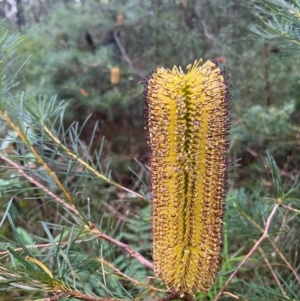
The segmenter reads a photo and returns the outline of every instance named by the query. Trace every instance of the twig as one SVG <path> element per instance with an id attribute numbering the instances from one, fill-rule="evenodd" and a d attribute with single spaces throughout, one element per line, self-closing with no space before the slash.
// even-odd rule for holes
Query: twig
<path id="1" fill-rule="evenodd" d="M 142 195 L 127 188 L 111 180 L 100 173 L 92 167 L 86 162 L 80 158 L 75 154 L 72 152 L 58 140 L 46 126 L 44 126 L 44 129 L 48 136 L 55 142 L 57 146 L 64 150 L 68 155 L 78 162 L 88 170 L 90 171 L 99 178 L 106 182 L 107 183 L 127 192 L 128 192 L 143 200 L 146 200 L 146 198 L 142 196 Z"/>
<path id="2" fill-rule="evenodd" d="M 53 296 L 42 301 L 58 301 L 62 298 L 70 297 L 72 298 L 76 298 L 80 300 L 87 301 L 119 301 L 122 299 L 118 299 L 106 298 L 100 297 L 87 295 L 77 291 L 68 291 L 64 292 L 60 292 Z M 182 297 L 179 292 L 175 291 L 164 297 L 152 299 L 147 301 L 170 301 L 176 299 L 180 299 L 184 301 L 190 301 L 195 300 L 193 296 L 188 294 L 184 294 Z"/>
<path id="3" fill-rule="evenodd" d="M 26 245 L 25 247 L 28 249 L 30 249 L 34 248 L 39 249 L 53 246 L 53 243 L 45 243 L 43 244 Z M 95 237 L 92 238 L 84 240 L 75 240 L 75 242 L 73 243 L 78 244 L 84 242 L 90 241 L 95 239 Z M 67 245 L 70 243 L 68 242 L 55 242 L 56 247 L 57 246 Z M 8 251 L 2 251 L 4 252 L 0 252 L 0 256 L 5 256 L 10 254 L 10 252 Z M 13 248 L 13 250 L 16 252 L 21 251 L 24 249 L 21 247 L 17 248 Z"/>
<path id="4" fill-rule="evenodd" d="M 89 223 L 90 227 L 90 230 L 99 237 L 105 239 L 105 240 L 110 242 L 118 247 L 119 247 L 122 249 L 132 257 L 133 257 L 138 260 L 141 264 L 148 268 L 152 270 L 154 269 L 153 264 L 151 263 L 147 260 L 139 253 L 127 245 L 103 233 L 97 226 L 97 225 L 91 222 Z"/>
<path id="5" fill-rule="evenodd" d="M 58 292 L 53 296 L 42 300 L 45 301 L 58 301 L 62 299 L 63 298 L 75 298 L 80 300 L 89 301 L 116 301 L 121 299 L 104 298 L 95 296 L 91 296 L 86 294 L 84 294 L 78 291 L 66 291 L 62 292 Z"/>
<path id="6" fill-rule="evenodd" d="M 258 240 L 249 252 L 231 275 L 226 282 L 217 295 L 214 300 L 215 301 L 219 300 L 219 299 L 222 295 L 225 289 L 229 284 L 235 276 L 239 270 L 247 261 L 256 250 L 264 239 L 268 236 L 268 233 L 271 222 L 277 210 L 280 206 L 280 205 L 278 202 L 274 207 L 268 218 L 266 222 L 265 228 L 263 233 L 259 240 Z"/>
<path id="7" fill-rule="evenodd" d="M 73 213 L 77 215 L 78 215 L 78 210 L 74 207 L 71 205 L 67 203 L 62 199 L 60 198 L 39 182 L 37 181 L 26 173 L 23 166 L 19 165 L 6 157 L 0 154 L 0 159 L 1 159 L 6 162 L 10 165 L 16 168 L 20 174 L 24 177 L 31 183 L 42 190 L 47 194 L 57 201 L 57 202 L 61 204 L 67 209 Z"/>
<path id="8" fill-rule="evenodd" d="M 138 281 L 130 277 L 125 274 L 108 262 L 101 258 L 101 262 L 102 262 L 107 266 L 113 270 L 118 274 L 120 275 L 129 281 L 138 286 L 147 287 L 145 288 L 161 292 L 167 293 L 169 291 L 167 290 L 161 289 L 153 287 L 149 285 Z"/>
<path id="9" fill-rule="evenodd" d="M 118 36 L 117 31 L 118 30 L 114 30 L 114 38 L 124 58 L 128 65 L 143 79 L 145 78 L 145 75 L 134 67 L 132 62 L 128 55 L 127 55 L 126 51 L 121 42 Z"/>
<path id="10" fill-rule="evenodd" d="M 286 209 L 294 212 L 298 214 L 300 214 L 300 210 L 298 210 L 288 205 L 286 205 L 282 204 L 281 207 L 286 208 Z"/>
<path id="11" fill-rule="evenodd" d="M 181 300 L 180 295 L 180 293 L 176 291 L 172 292 L 168 295 L 164 297 L 152 299 L 148 300 L 150 301 L 169 301 L 171 300 L 180 298 Z"/>
<path id="12" fill-rule="evenodd" d="M 37 300 L 48 301 L 58 301 L 62 299 L 63 298 L 68 296 L 68 293 L 66 292 L 57 292 L 59 293 L 54 293 L 56 294 L 50 297 L 48 297 L 44 299 L 39 299 Z M 33 299 L 24 299 L 24 301 L 33 301 Z"/>
<path id="13" fill-rule="evenodd" d="M 67 294 L 66 292 L 61 292 L 59 293 L 58 293 L 51 297 L 45 299 L 42 301 L 58 301 L 68 295 Z"/>
<path id="14" fill-rule="evenodd" d="M 119 212 L 112 206 L 105 202 L 103 202 L 103 206 L 107 208 L 110 212 L 112 215 L 116 216 L 117 219 L 123 221 L 124 221 L 128 218 L 127 217 Z M 130 220 L 127 220 L 127 222 L 130 222 Z"/>
<path id="15" fill-rule="evenodd" d="M 272 239 L 268 236 L 267 237 L 268 241 L 269 241 L 275 250 L 279 255 L 286 265 L 291 271 L 297 280 L 300 285 L 300 278 L 297 272 L 288 261 L 276 245 Z M 263 233 L 264 231 L 264 229 L 262 228 L 253 220 L 247 215 L 244 215 L 257 229 Z M 279 203 L 280 207 L 284 207 L 286 205 L 280 204 Z"/>
<path id="16" fill-rule="evenodd" d="M 209 32 L 209 30 L 205 21 L 201 21 L 201 23 L 203 27 L 203 31 L 205 35 L 208 39 L 213 40 L 215 39 L 213 35 Z"/>
<path id="17" fill-rule="evenodd" d="M 157 291 L 163 292 L 167 292 L 167 290 L 159 289 L 151 286 L 145 283 L 140 282 L 130 277 L 125 274 L 108 262 L 107 262 L 103 258 L 99 259 L 102 263 L 113 270 L 118 274 L 134 284 L 138 286 L 146 287 L 146 288 Z M 38 249 L 53 246 L 53 243 L 46 243 L 44 244 L 26 245 L 26 248 L 30 249 L 34 248 Z M 96 239 L 94 238 L 90 239 L 82 240 L 76 240 L 74 243 L 78 244 L 84 242 L 85 242 Z M 58 246 L 66 245 L 70 242 L 55 242 L 55 245 Z M 0 256 L 5 256 L 10 254 L 10 252 L 8 251 L 2 251 L 4 252 L 0 252 Z M 21 251 L 24 249 L 21 247 L 19 248 L 14 248 L 13 250 L 17 252 L 17 251 Z"/>
<path id="18" fill-rule="evenodd" d="M 223 295 L 227 295 L 232 298 L 236 300 L 237 300 L 241 299 L 236 295 L 233 294 L 229 292 L 223 292 Z"/>
<path id="19" fill-rule="evenodd" d="M 70 293 L 69 291 L 67 296 L 76 298 L 80 300 L 89 301 L 116 301 L 119 299 L 105 298 L 94 296 L 87 295 L 76 291 L 71 291 Z"/>
<path id="20" fill-rule="evenodd" d="M 245 150 L 250 153 L 253 157 L 258 158 L 259 156 L 259 154 L 255 151 L 249 147 L 245 147 Z"/>
<path id="21" fill-rule="evenodd" d="M 258 249 L 266 263 L 272 274 L 273 278 L 274 278 L 276 283 L 277 283 L 277 285 L 280 289 L 283 295 L 287 298 L 288 298 L 288 297 L 280 282 L 280 281 L 273 268 L 267 257 L 264 252 L 262 248 L 260 247 L 258 247 Z"/>
<path id="22" fill-rule="evenodd" d="M 131 248 L 127 245 L 118 241 L 107 235 L 102 232 L 95 224 L 90 222 L 89 225 L 86 225 L 86 228 L 93 233 L 98 237 L 104 239 L 117 246 L 121 248 L 125 251 L 131 256 L 138 260 L 142 264 L 146 267 L 153 270 L 153 265 L 147 260 L 139 253 Z M 28 175 L 24 172 L 23 167 L 17 164 L 6 157 L 0 154 L 0 158 L 9 164 L 14 167 L 29 181 L 41 189 L 50 196 L 54 198 L 57 202 L 76 215 L 81 216 L 78 210 L 74 207 L 67 203 L 52 192 L 43 185 Z"/>
<path id="23" fill-rule="evenodd" d="M 3 118 L 9 125 L 18 135 L 30 150 L 33 154 L 39 163 L 44 167 L 48 174 L 59 188 L 61 192 L 62 192 L 66 199 L 70 204 L 73 204 L 73 200 L 70 194 L 62 184 L 56 175 L 53 171 L 46 163 L 31 144 L 28 140 L 28 139 L 22 130 L 17 126 L 12 121 L 9 116 L 2 111 L 0 109 L 0 114 Z"/>
<path id="24" fill-rule="evenodd" d="M 288 261 L 282 253 L 278 248 L 274 242 L 270 239 L 268 239 L 271 244 L 275 250 L 279 255 L 284 262 L 291 271 L 297 280 L 300 285 L 300 278 L 297 272 Z"/>

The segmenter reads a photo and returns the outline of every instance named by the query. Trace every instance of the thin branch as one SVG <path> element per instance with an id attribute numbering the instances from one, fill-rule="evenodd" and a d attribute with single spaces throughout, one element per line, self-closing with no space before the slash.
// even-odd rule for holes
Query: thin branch
<path id="1" fill-rule="evenodd" d="M 62 299 L 63 298 L 74 298 L 85 301 L 117 301 L 122 299 L 120 299 L 104 298 L 95 296 L 91 296 L 86 294 L 84 294 L 78 291 L 75 291 L 71 290 L 73 291 L 68 291 L 58 292 L 53 296 L 43 299 L 43 301 L 58 301 Z"/>
<path id="2" fill-rule="evenodd" d="M 175 299 L 179 299 L 184 300 L 180 297 L 180 293 L 176 291 L 172 292 L 168 295 L 164 297 L 152 299 L 148 300 L 150 301 L 169 301 Z"/>
<path id="3" fill-rule="evenodd" d="M 72 292 L 68 292 L 68 297 L 76 298 L 80 300 L 89 301 L 112 301 L 121 300 L 119 299 L 105 298 L 94 296 L 87 295 L 76 291 L 70 291 Z"/>
<path id="4" fill-rule="evenodd" d="M 114 271 L 119 275 L 136 285 L 138 286 L 145 287 L 148 289 L 157 291 L 162 292 L 168 292 L 167 290 L 156 288 L 149 285 L 145 283 L 140 282 L 128 276 L 115 267 L 113 265 L 102 258 L 98 259 L 105 265 Z M 52 247 L 54 243 L 46 243 L 44 244 L 26 245 L 26 248 L 30 249 L 34 248 L 39 249 L 47 247 Z M 84 242 L 85 242 L 96 239 L 94 238 L 90 239 L 84 240 L 77 240 L 73 243 L 78 244 Z M 70 242 L 55 242 L 55 245 L 58 246 L 66 245 Z M 10 254 L 10 252 L 8 251 L 2 251 L 4 252 L 0 252 L 0 256 L 6 256 Z M 17 252 L 17 251 L 21 251 L 24 249 L 21 247 L 19 248 L 14 248 L 13 250 Z"/>
<path id="5" fill-rule="evenodd" d="M 287 298 L 288 298 L 288 297 L 280 282 L 280 281 L 273 268 L 266 255 L 261 247 L 258 247 L 258 249 L 267 265 L 274 279 L 277 284 L 277 285 L 280 289 L 283 295 Z"/>
<path id="6" fill-rule="evenodd" d="M 275 250 L 284 262 L 289 269 L 290 269 L 297 280 L 300 285 L 300 278 L 297 272 L 292 266 L 282 253 L 273 241 L 274 240 L 268 239 L 271 244 Z"/>
<path id="7" fill-rule="evenodd" d="M 274 207 L 268 218 L 266 222 L 265 228 L 263 233 L 259 240 L 258 240 L 249 252 L 244 258 L 235 270 L 228 279 L 224 285 L 218 293 L 214 300 L 215 301 L 219 300 L 219 299 L 222 295 L 225 289 L 229 284 L 235 276 L 239 270 L 248 260 L 256 250 L 264 239 L 268 236 L 268 233 L 271 222 L 277 210 L 280 206 L 281 205 L 277 203 Z"/>
<path id="8" fill-rule="evenodd" d="M 66 146 L 61 143 L 60 140 L 55 137 L 49 129 L 45 126 L 44 125 L 44 129 L 47 134 L 56 144 L 58 146 L 63 150 L 70 156 L 75 160 L 78 162 L 88 170 L 92 172 L 93 174 L 107 183 L 120 189 L 135 195 L 137 197 L 143 200 L 147 200 L 145 197 L 140 194 L 129 189 L 117 183 L 106 177 L 100 173 L 92 167 L 86 162 L 80 158 L 66 147 Z"/>
<path id="9" fill-rule="evenodd" d="M 126 252 L 132 257 L 139 261 L 144 266 L 153 270 L 153 264 L 147 260 L 139 253 L 127 245 L 118 241 L 111 237 L 103 233 L 95 224 L 90 222 L 85 228 L 95 234 L 99 238 L 101 238 L 121 248 Z M 78 210 L 74 207 L 67 203 L 52 192 L 43 185 L 25 173 L 22 166 L 17 164 L 6 157 L 0 154 L 0 158 L 12 166 L 14 166 L 27 180 L 35 185 L 46 193 L 67 209 L 76 215 L 81 216 Z"/>
<path id="10" fill-rule="evenodd" d="M 128 65 L 143 79 L 145 78 L 145 75 L 134 67 L 132 62 L 128 55 L 127 55 L 126 51 L 121 42 L 118 36 L 117 31 L 116 29 L 114 32 L 114 38 L 124 58 Z"/>
<path id="11" fill-rule="evenodd" d="M 124 221 L 126 220 L 127 222 L 132 223 L 131 220 L 127 219 L 127 217 L 119 212 L 112 206 L 105 202 L 103 202 L 103 206 L 109 210 L 109 212 L 119 220 Z"/>
<path id="12" fill-rule="evenodd" d="M 96 235 L 101 238 L 105 239 L 106 241 L 110 242 L 118 247 L 122 249 L 132 257 L 133 257 L 138 260 L 141 264 L 148 268 L 152 270 L 154 269 L 153 264 L 151 263 L 142 256 L 141 254 L 134 250 L 126 244 L 123 243 L 103 233 L 97 226 L 97 225 L 91 222 L 90 221 L 89 226 L 90 230 Z"/>
<path id="13" fill-rule="evenodd" d="M 291 271 L 297 280 L 300 285 L 300 278 L 297 272 L 292 266 L 279 249 L 274 242 L 268 235 L 267 237 L 268 241 L 269 241 L 275 250 L 279 255 L 286 265 Z M 259 231 L 263 233 L 264 231 L 265 230 L 261 227 L 252 219 L 247 215 L 243 214 Z M 286 205 L 280 204 L 279 203 L 280 207 L 282 207 Z"/>
<path id="14" fill-rule="evenodd" d="M 223 292 L 223 295 L 227 295 L 232 298 L 236 300 L 240 300 L 240 298 L 236 295 L 233 294 L 229 292 Z"/>
<path id="15" fill-rule="evenodd" d="M 60 292 L 53 296 L 49 298 L 44 299 L 43 301 L 58 301 L 63 298 L 76 298 L 80 300 L 87 301 L 120 301 L 124 299 L 103 298 L 103 297 L 92 296 L 76 291 L 67 291 L 65 292 Z M 179 292 L 175 291 L 173 292 L 172 292 L 168 295 L 164 297 L 147 300 L 150 301 L 170 301 L 176 299 L 180 299 L 184 301 L 190 301 L 195 300 L 193 296 L 189 294 L 184 294 L 182 297 Z"/>
<path id="16" fill-rule="evenodd" d="M 0 115 L 18 135 L 30 150 L 33 154 L 37 160 L 45 169 L 49 175 L 62 192 L 70 204 L 73 204 L 73 200 L 70 194 L 69 193 L 62 184 L 56 175 L 52 170 L 46 163 L 31 144 L 30 143 L 27 138 L 19 127 L 14 124 L 8 115 L 1 110 L 0 111 Z"/>
<path id="17" fill-rule="evenodd" d="M 65 292 L 61 292 L 59 293 L 58 293 L 51 297 L 45 299 L 42 301 L 58 301 L 67 296 L 67 293 Z"/>
<path id="18" fill-rule="evenodd" d="M 294 212 L 298 214 L 300 214 L 300 210 L 298 210 L 288 205 L 281 204 L 283 205 L 280 206 L 286 209 Z"/>
<path id="19" fill-rule="evenodd" d="M 130 277 L 123 273 L 118 269 L 108 262 L 103 259 L 101 259 L 101 263 L 102 262 L 107 266 L 111 268 L 113 270 L 118 274 L 122 276 L 129 281 L 138 286 L 146 287 L 148 289 L 154 290 L 156 291 L 163 292 L 167 293 L 169 291 L 161 289 L 150 286 L 144 283 L 138 281 Z"/>
<path id="20" fill-rule="evenodd" d="M 62 199 L 60 198 L 39 182 L 30 176 L 24 171 L 24 167 L 14 162 L 1 154 L 0 155 L 0 159 L 1 159 L 6 162 L 10 165 L 16 168 L 20 174 L 24 177 L 31 183 L 42 190 L 47 194 L 57 201 L 57 202 L 61 204 L 67 209 L 73 213 L 77 215 L 78 215 L 78 210 L 74 207 L 71 205 L 67 203 Z"/>
<path id="21" fill-rule="evenodd" d="M 52 247 L 53 245 L 53 243 L 46 243 L 42 244 L 26 245 L 25 245 L 27 249 L 31 249 L 33 248 L 40 249 L 48 247 Z M 92 238 L 84 240 L 75 240 L 75 242 L 73 243 L 78 244 L 83 242 L 87 242 L 95 239 L 95 237 Z M 57 246 L 67 245 L 70 243 L 68 242 L 55 242 L 54 244 Z M 0 256 L 5 256 L 10 254 L 10 252 L 8 251 L 2 251 L 4 252 L 0 252 Z M 11 248 L 16 252 L 21 251 L 24 249 L 21 247 L 17 248 Z"/>
<path id="22" fill-rule="evenodd" d="M 203 27 L 203 31 L 205 36 L 209 39 L 211 40 L 215 40 L 215 37 L 211 34 L 205 21 L 203 20 L 202 19 L 201 23 Z"/>

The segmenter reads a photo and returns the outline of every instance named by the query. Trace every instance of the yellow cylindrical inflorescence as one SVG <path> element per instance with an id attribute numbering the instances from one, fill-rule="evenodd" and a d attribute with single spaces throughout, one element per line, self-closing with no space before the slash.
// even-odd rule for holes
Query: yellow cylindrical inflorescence
<path id="1" fill-rule="evenodd" d="M 150 159 L 149 166 L 151 185 L 152 210 L 153 252 L 154 265 L 157 276 L 163 280 L 170 289 L 179 291 L 183 293 L 207 292 L 215 280 L 216 275 L 219 269 L 219 261 L 222 236 L 222 223 L 226 185 L 229 120 L 229 85 L 224 77 L 224 72 L 212 61 L 203 62 L 199 60 L 192 65 L 188 66 L 186 75 L 181 68 L 175 67 L 171 70 L 160 68 L 156 69 L 145 81 L 146 126 L 148 134 L 148 143 L 150 150 Z"/>
<path id="2" fill-rule="evenodd" d="M 120 78 L 120 69 L 117 67 L 112 67 L 110 70 L 110 81 L 112 85 L 115 85 L 119 84 Z"/>

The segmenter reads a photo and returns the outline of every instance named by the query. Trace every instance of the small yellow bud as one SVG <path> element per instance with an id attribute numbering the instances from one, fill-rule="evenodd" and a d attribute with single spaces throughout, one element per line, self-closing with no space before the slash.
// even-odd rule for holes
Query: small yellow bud
<path id="1" fill-rule="evenodd" d="M 124 21 L 124 15 L 120 13 L 117 15 L 117 25 L 119 26 L 123 25 Z"/>
<path id="2" fill-rule="evenodd" d="M 110 70 L 110 81 L 112 85 L 117 85 L 119 83 L 120 79 L 120 69 L 117 67 L 112 67 Z"/>

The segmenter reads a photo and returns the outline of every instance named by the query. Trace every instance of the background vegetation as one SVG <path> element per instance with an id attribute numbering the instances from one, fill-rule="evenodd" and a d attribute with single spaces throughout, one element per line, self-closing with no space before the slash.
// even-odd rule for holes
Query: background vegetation
<path id="1" fill-rule="evenodd" d="M 0 299 L 7 300 L 15 298 L 50 300 L 51 292 L 76 291 L 91 296 L 131 299 L 147 299 L 163 296 L 163 286 L 155 279 L 147 264 L 129 256 L 125 249 L 99 238 L 104 233 L 129 246 L 151 261 L 151 228 L 149 220 L 149 188 L 147 176 L 147 149 L 144 129 L 142 81 L 151 70 L 158 66 L 186 65 L 201 57 L 218 61 L 224 66 L 232 84 L 232 122 L 229 173 L 221 272 L 216 283 L 207 296 L 199 294 L 195 298 L 204 300 L 300 300 L 299 257 L 299 191 L 297 187 L 299 171 L 299 122 L 300 118 L 299 69 L 299 2 L 279 0 L 248 1 L 194 0 L 185 1 L 157 0 L 99 0 L 23 1 L 0 1 L 0 13 L 9 19 L 2 23 L 0 44 L 3 75 L 0 128 L 1 158 L 0 201 L 3 218 L 0 222 L 0 290 Z M 111 82 L 112 67 L 120 71 L 119 82 Z M 237 275 L 227 286 L 226 282 L 235 271 Z M 63 298 L 80 298 L 73 294 Z M 75 207 L 65 206 L 66 200 Z M 38 259 L 39 264 L 26 258 Z M 217 295 L 224 289 L 223 297 Z M 49 173 L 48 166 L 55 174 Z"/>

